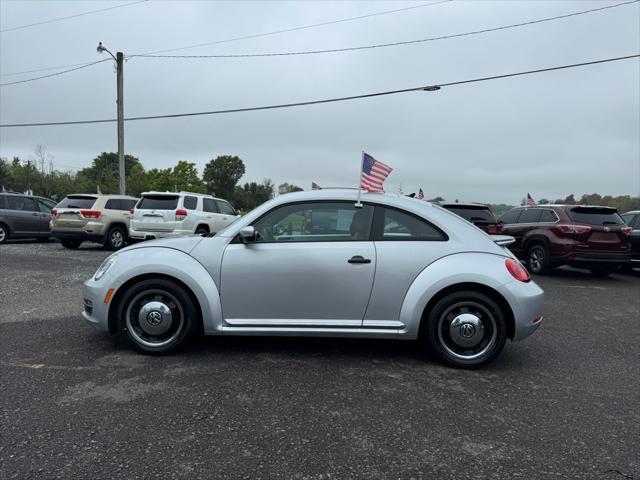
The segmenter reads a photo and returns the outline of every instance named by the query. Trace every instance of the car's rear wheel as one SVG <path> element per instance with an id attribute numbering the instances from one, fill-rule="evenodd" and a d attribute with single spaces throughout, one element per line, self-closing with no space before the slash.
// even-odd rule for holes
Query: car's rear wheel
<path id="1" fill-rule="evenodd" d="M 9 230 L 7 226 L 3 224 L 0 224 L 0 244 L 2 244 L 6 242 L 9 238 Z"/>
<path id="2" fill-rule="evenodd" d="M 126 238 L 126 233 L 123 228 L 116 226 L 110 228 L 105 238 L 104 247 L 109 250 L 118 250 L 125 246 Z"/>
<path id="3" fill-rule="evenodd" d="M 67 240 L 61 240 L 60 242 L 63 247 L 69 249 L 76 249 L 81 245 L 82 241 L 78 240 L 71 240 L 65 239 Z"/>
<path id="4" fill-rule="evenodd" d="M 506 342 L 507 334 L 505 315 L 501 308 L 493 299 L 483 293 L 472 291 L 462 291 L 449 294 L 438 301 L 427 315 L 426 341 L 429 352 L 437 359 L 449 365 L 460 368 L 478 368 L 494 360 L 502 351 Z"/>
<path id="5" fill-rule="evenodd" d="M 118 305 L 119 330 L 128 340 L 132 346 L 143 353 L 160 355 L 170 353 L 186 345 L 196 334 L 198 327 L 198 318 L 196 308 L 189 294 L 178 284 L 169 280 L 161 279 L 150 279 L 139 282 L 128 289 Z"/>
<path id="6" fill-rule="evenodd" d="M 530 272 L 534 274 L 541 275 L 549 274 L 551 271 L 551 265 L 549 252 L 545 245 L 541 244 L 534 244 L 529 248 L 527 256 L 527 265 Z"/>

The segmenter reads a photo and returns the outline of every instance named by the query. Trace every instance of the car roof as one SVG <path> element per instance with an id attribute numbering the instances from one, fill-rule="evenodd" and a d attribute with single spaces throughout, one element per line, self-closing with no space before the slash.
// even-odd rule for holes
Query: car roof
<path id="1" fill-rule="evenodd" d="M 216 198 L 209 194 L 198 193 L 185 191 L 176 192 L 164 191 L 147 191 L 141 193 L 141 196 L 152 195 L 173 195 L 178 196 L 185 195 L 189 195 L 205 197 Z"/>
<path id="2" fill-rule="evenodd" d="M 271 201 L 274 206 L 282 203 L 312 201 L 324 200 L 325 201 L 357 201 L 358 197 L 358 189 L 332 189 L 312 190 L 288 193 L 279 195 Z M 430 202 L 395 193 L 370 193 L 362 191 L 361 194 L 361 202 L 378 203 L 413 210 L 417 207 L 433 207 L 434 205 Z"/>

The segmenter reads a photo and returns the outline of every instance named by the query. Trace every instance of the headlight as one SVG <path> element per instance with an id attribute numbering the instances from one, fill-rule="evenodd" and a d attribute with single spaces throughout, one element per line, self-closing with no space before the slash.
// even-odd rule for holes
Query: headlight
<path id="1" fill-rule="evenodd" d="M 113 255 L 109 257 L 100 265 L 100 266 L 97 270 L 94 276 L 94 280 L 98 281 L 99 280 L 100 280 L 116 261 L 117 255 Z"/>

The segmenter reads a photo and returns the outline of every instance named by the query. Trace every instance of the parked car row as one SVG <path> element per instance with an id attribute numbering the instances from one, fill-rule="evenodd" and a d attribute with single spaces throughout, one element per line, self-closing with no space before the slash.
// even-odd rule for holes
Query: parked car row
<path id="1" fill-rule="evenodd" d="M 118 195 L 84 194 L 69 195 L 57 204 L 49 199 L 16 193 L 0 193 L 0 244 L 9 239 L 26 238 L 36 238 L 42 242 L 52 237 L 58 239 L 65 248 L 76 249 L 85 241 L 97 242 L 110 250 L 118 250 L 130 241 L 208 233 L 216 233 L 237 219 L 239 215 L 228 201 L 208 195 L 185 192 L 145 192 L 138 198 Z"/>
<path id="2" fill-rule="evenodd" d="M 535 274 L 549 274 L 553 268 L 565 265 L 589 269 L 595 275 L 606 276 L 621 268 L 630 269 L 640 265 L 640 211 L 629 212 L 620 216 L 615 208 L 599 206 L 571 205 L 537 205 L 517 207 L 506 212 L 497 220 L 488 206 L 480 204 L 461 204 L 455 203 L 440 205 L 456 213 L 490 234 L 500 233 L 514 237 L 515 242 L 509 246 L 510 250 L 527 264 L 529 271 Z"/>

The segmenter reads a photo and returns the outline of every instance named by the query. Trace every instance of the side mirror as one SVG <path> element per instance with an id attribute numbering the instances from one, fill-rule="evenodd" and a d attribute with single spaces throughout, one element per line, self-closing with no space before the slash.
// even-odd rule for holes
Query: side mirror
<path id="1" fill-rule="evenodd" d="M 242 242 L 245 243 L 252 243 L 256 241 L 256 231 L 254 226 L 245 226 L 239 231 L 239 235 Z"/>

